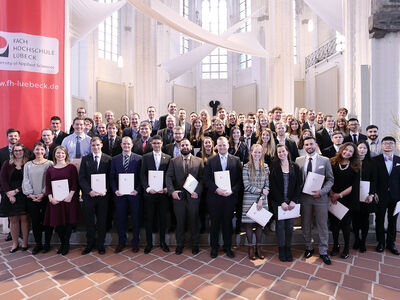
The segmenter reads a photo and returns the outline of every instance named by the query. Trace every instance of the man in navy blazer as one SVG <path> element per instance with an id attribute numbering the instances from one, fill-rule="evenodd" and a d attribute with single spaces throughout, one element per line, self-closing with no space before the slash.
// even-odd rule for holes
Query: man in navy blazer
<path id="1" fill-rule="evenodd" d="M 359 132 L 360 125 L 358 119 L 356 118 L 350 118 L 348 122 L 349 134 L 344 139 L 344 143 L 347 142 L 351 142 L 357 145 L 359 141 L 365 141 L 367 140 L 367 136 Z"/>
<path id="2" fill-rule="evenodd" d="M 105 240 L 108 205 L 108 200 L 106 196 L 106 192 L 109 186 L 109 174 L 112 157 L 106 154 L 101 151 L 103 145 L 101 140 L 98 136 L 91 139 L 91 147 L 92 153 L 85 156 L 82 159 L 79 172 L 79 184 L 82 190 L 82 197 L 83 201 L 82 206 L 84 212 L 87 228 L 87 232 L 86 236 L 87 240 L 87 247 L 82 251 L 82 255 L 85 255 L 91 252 L 94 247 L 97 246 L 99 254 L 105 254 L 104 242 Z M 91 176 L 96 174 L 105 174 L 106 182 L 106 191 L 102 193 L 92 190 Z M 97 230 L 97 244 L 95 246 L 96 236 L 96 228 Z"/>
<path id="3" fill-rule="evenodd" d="M 122 137 L 122 153 L 112 158 L 110 177 L 110 183 L 112 191 L 114 194 L 115 205 L 117 217 L 117 228 L 119 239 L 119 243 L 114 253 L 119 253 L 125 248 L 126 242 L 126 230 L 127 212 L 129 208 L 131 214 L 132 224 L 132 231 L 133 235 L 132 240 L 132 252 L 138 252 L 139 238 L 140 229 L 139 226 L 139 218 L 140 200 L 139 196 L 140 192 L 140 178 L 141 156 L 136 154 L 131 151 L 133 144 L 132 139 L 128 136 Z M 119 173 L 131 173 L 135 174 L 134 187 L 134 191 L 129 195 L 122 195 L 119 191 Z"/>
<path id="4" fill-rule="evenodd" d="M 158 130 L 159 130 L 160 125 L 160 121 L 159 120 L 155 118 L 156 110 L 157 109 L 153 106 L 149 106 L 147 109 L 148 118 L 150 118 L 141 122 L 148 122 L 152 127 L 151 136 L 152 136 L 156 135 Z"/>
<path id="5" fill-rule="evenodd" d="M 227 138 L 223 137 L 219 137 L 217 143 L 218 155 L 209 158 L 206 164 L 204 174 L 204 186 L 208 186 L 207 204 L 211 220 L 210 235 L 211 252 L 210 254 L 211 258 L 217 258 L 219 245 L 218 244 L 220 228 L 222 227 L 223 240 L 224 244 L 223 247 L 228 257 L 233 258 L 234 254 L 231 249 L 232 245 L 232 221 L 235 205 L 237 201 L 237 196 L 243 184 L 242 175 L 242 167 L 239 158 L 228 153 L 229 144 Z M 215 184 L 214 173 L 218 171 L 229 171 L 231 187 L 231 191 L 227 191 L 220 188 Z"/>

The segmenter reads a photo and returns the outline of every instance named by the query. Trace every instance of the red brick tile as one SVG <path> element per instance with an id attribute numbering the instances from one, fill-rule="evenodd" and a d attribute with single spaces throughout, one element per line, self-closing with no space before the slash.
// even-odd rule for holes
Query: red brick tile
<path id="1" fill-rule="evenodd" d="M 39 260 L 39 264 L 46 268 L 66 261 L 67 260 L 64 256 L 56 255 L 57 256 L 52 256 L 42 260 Z"/>
<path id="2" fill-rule="evenodd" d="M 185 269 L 174 266 L 170 266 L 162 271 L 163 272 L 158 273 L 158 275 L 170 281 L 174 281 L 180 278 L 186 274 L 188 272 Z"/>
<path id="3" fill-rule="evenodd" d="M 99 289 L 95 287 L 92 287 L 80 293 L 73 296 L 74 297 L 67 298 L 70 300 L 78 300 L 85 299 L 89 300 L 94 299 L 99 299 L 105 296 L 106 294 L 102 291 Z"/>
<path id="4" fill-rule="evenodd" d="M 64 292 L 70 296 L 71 296 L 82 291 L 87 289 L 93 286 L 94 284 L 92 281 L 84 277 L 81 277 L 81 278 L 71 281 L 65 284 L 60 287 Z"/>
<path id="5" fill-rule="evenodd" d="M 226 270 L 234 264 L 231 260 L 219 257 L 220 258 L 215 259 L 208 264 L 208 265 L 224 270 Z"/>
<path id="6" fill-rule="evenodd" d="M 127 260 L 112 266 L 112 269 L 122 274 L 124 274 L 131 271 L 139 266 L 140 265 L 130 260 Z"/>
<path id="7" fill-rule="evenodd" d="M 357 256 L 354 260 L 354 266 L 362 267 L 365 268 L 373 270 L 379 271 L 379 262 L 373 260 L 365 259 L 358 257 Z"/>
<path id="8" fill-rule="evenodd" d="M 20 259 L 18 259 L 8 262 L 8 265 L 13 269 L 14 269 L 21 266 L 26 265 L 26 264 L 34 262 L 36 260 L 32 257 L 34 256 L 27 256 Z"/>
<path id="9" fill-rule="evenodd" d="M 111 266 L 122 263 L 123 262 L 127 262 L 128 260 L 129 259 L 121 255 L 116 254 L 112 254 L 104 258 L 101 258 L 101 260 L 102 262 Z"/>
<path id="10" fill-rule="evenodd" d="M 158 259 L 159 258 L 151 254 L 142 254 L 137 256 L 136 256 L 133 258 L 131 260 L 138 264 L 144 265 L 150 262 Z"/>
<path id="11" fill-rule="evenodd" d="M 329 296 L 318 293 L 312 290 L 310 290 L 302 288 L 297 298 L 299 300 L 310 300 L 308 299 L 317 300 L 329 300 Z"/>
<path id="12" fill-rule="evenodd" d="M 56 287 L 55 287 L 51 289 L 43 292 L 35 296 L 30 298 L 30 300 L 35 300 L 52 299 L 50 300 L 57 299 L 61 299 L 67 296 L 66 294 Z"/>
<path id="13" fill-rule="evenodd" d="M 400 258 L 398 258 L 391 256 L 393 257 L 388 256 L 384 256 L 384 263 L 391 266 L 396 266 L 400 267 Z"/>
<path id="14" fill-rule="evenodd" d="M 50 276 L 43 270 L 39 270 L 29 274 L 20 277 L 16 280 L 23 286 L 32 283 L 45 278 L 47 278 Z"/>
<path id="15" fill-rule="evenodd" d="M 213 260 L 210 256 L 210 250 L 207 250 L 203 252 L 198 254 L 199 255 L 196 255 L 195 259 L 204 263 L 208 263 L 212 260 Z M 217 254 L 221 255 L 222 253 L 220 252 Z"/>
<path id="16" fill-rule="evenodd" d="M 276 279 L 276 277 L 271 275 L 267 274 L 257 271 L 256 271 L 250 275 L 246 280 L 246 282 L 252 283 L 258 285 L 262 287 L 269 288 Z"/>
<path id="17" fill-rule="evenodd" d="M 317 266 L 312 264 L 300 261 L 296 261 L 292 269 L 295 270 L 312 275 L 314 274 L 316 269 L 317 269 Z"/>
<path id="18" fill-rule="evenodd" d="M 335 299 L 338 300 L 347 300 L 351 299 L 364 300 L 368 300 L 368 295 L 364 293 L 359 292 L 355 290 L 351 290 L 346 288 L 340 287 L 338 287 L 337 293 Z"/>
<path id="19" fill-rule="evenodd" d="M 176 253 L 172 253 L 162 258 L 165 261 L 169 262 L 173 264 L 179 264 L 188 259 L 188 257 L 187 256 L 183 254 L 179 255 L 174 254 Z M 201 255 L 203 254 L 198 254 Z"/>
<path id="20" fill-rule="evenodd" d="M 320 278 L 335 282 L 340 282 L 342 277 L 342 273 L 341 273 L 323 268 L 319 268 L 315 276 Z"/>
<path id="21" fill-rule="evenodd" d="M 254 269 L 258 269 L 262 267 L 266 261 L 266 259 L 262 260 L 261 259 L 251 260 L 246 256 L 240 261 L 239 262 L 240 265 L 242 265 L 253 268 Z"/>
<path id="22" fill-rule="evenodd" d="M 360 278 L 347 275 L 344 275 L 344 279 L 342 285 L 342 286 L 351 288 L 356 290 L 362 292 L 370 294 L 372 289 L 372 282 Z"/>
<path id="23" fill-rule="evenodd" d="M 284 300 L 289 299 L 285 296 L 281 295 L 275 293 L 268 290 L 266 290 L 260 295 L 258 299 L 267 300 Z"/>
<path id="24" fill-rule="evenodd" d="M 20 286 L 13 281 L 2 281 L 0 285 L 0 294 L 4 293 L 18 287 Z M 5 299 L 4 297 L 3 299 Z"/>
<path id="25" fill-rule="evenodd" d="M 179 299 L 183 297 L 187 292 L 186 291 L 182 289 L 177 287 L 170 284 L 167 284 L 167 285 L 163 287 L 154 294 L 151 296 L 154 297 L 156 299 Z"/>
<path id="26" fill-rule="evenodd" d="M 125 274 L 124 276 L 128 279 L 137 283 L 141 281 L 147 277 L 151 276 L 153 273 L 150 271 L 141 267 L 139 267 Z"/>
<path id="27" fill-rule="evenodd" d="M 24 299 L 27 297 L 21 293 L 18 289 L 14 289 L 10 291 L 1 295 L 2 300 L 3 299 L 14 300 Z"/>
<path id="28" fill-rule="evenodd" d="M 202 266 L 203 266 L 204 263 L 199 261 L 198 260 L 189 258 L 184 261 L 180 263 L 179 264 L 178 266 L 185 269 L 189 271 L 193 271 L 197 269 Z"/>
<path id="29" fill-rule="evenodd" d="M 376 275 L 376 271 L 358 267 L 354 266 L 351 266 L 350 269 L 349 274 L 353 276 L 366 279 L 372 281 L 376 281 L 377 277 Z"/>
<path id="30" fill-rule="evenodd" d="M 254 269 L 242 265 L 236 264 L 231 267 L 226 271 L 227 273 L 235 275 L 241 278 L 244 278 L 249 276 L 254 270 Z"/>
<path id="31" fill-rule="evenodd" d="M 282 280 L 276 280 L 278 281 L 274 282 L 270 290 L 280 294 L 285 295 L 289 297 L 296 298 L 298 293 L 299 292 L 301 288 L 299 285 L 295 284 Z"/>
<path id="32" fill-rule="evenodd" d="M 234 288 L 231 292 L 237 295 L 239 295 L 245 298 L 250 299 L 255 299 L 263 292 L 265 288 L 263 287 L 246 282 L 242 282 Z"/>
<path id="33" fill-rule="evenodd" d="M 55 275 L 66 271 L 67 270 L 74 268 L 75 266 L 68 262 L 69 261 L 65 261 L 58 264 L 52 265 L 54 266 L 48 267 L 47 266 L 46 271 L 53 275 Z"/>
<path id="34" fill-rule="evenodd" d="M 307 285 L 307 288 L 325 294 L 332 296 L 334 296 L 334 295 L 336 291 L 337 284 L 326 280 L 315 277 L 311 277 Z"/>
<path id="35" fill-rule="evenodd" d="M 400 290 L 396 290 L 392 288 L 376 284 L 374 284 L 373 293 L 374 296 L 380 298 L 380 299 L 391 300 L 396 300 L 400 299 Z"/>
<path id="36" fill-rule="evenodd" d="M 364 253 L 362 253 L 358 252 L 358 256 L 361 258 L 373 260 L 380 262 L 383 260 L 381 259 L 385 256 L 381 253 L 378 253 L 374 251 L 368 251 Z"/>
<path id="37" fill-rule="evenodd" d="M 10 271 L 6 270 L 2 270 L 4 271 L 0 271 L 0 282 L 8 280 L 12 278 L 13 276 L 13 275 Z"/>
<path id="38" fill-rule="evenodd" d="M 278 255 L 274 255 L 268 262 L 272 263 L 286 267 L 292 266 L 293 262 L 284 262 L 280 261 Z"/>
<path id="39" fill-rule="evenodd" d="M 165 269 L 170 266 L 171 266 L 171 263 L 166 262 L 159 259 L 157 259 L 145 265 L 146 268 L 152 271 L 157 273 Z"/>
<path id="40" fill-rule="evenodd" d="M 218 286 L 207 283 L 205 283 L 199 287 L 195 292 L 192 292 L 192 295 L 201 299 L 216 299 L 226 291 L 222 288 Z"/>
<path id="41" fill-rule="evenodd" d="M 70 259 L 70 262 L 77 266 L 83 266 L 93 262 L 97 261 L 97 258 L 89 254 L 87 255 L 82 255 L 79 257 L 72 259 Z"/>
<path id="42" fill-rule="evenodd" d="M 101 283 L 114 277 L 115 276 L 120 275 L 109 267 L 107 267 L 95 272 L 90 274 L 86 276 L 88 278 L 93 281 L 97 283 Z"/>
<path id="43" fill-rule="evenodd" d="M 396 266 L 391 266 L 383 264 L 382 265 L 381 263 L 380 268 L 381 273 L 383 273 L 391 276 L 400 277 L 400 268 Z"/>
<path id="44" fill-rule="evenodd" d="M 132 282 L 122 277 L 115 277 L 105 282 L 98 286 L 97 287 L 102 290 L 108 295 L 113 294 L 127 287 L 132 284 Z"/>
<path id="45" fill-rule="evenodd" d="M 227 274 L 228 273 L 222 273 L 220 274 L 211 281 L 213 282 L 211 283 L 216 284 L 224 288 L 224 289 L 231 290 L 241 279 L 235 276 Z"/>
<path id="46" fill-rule="evenodd" d="M 181 288 L 186 290 L 190 292 L 196 289 L 201 285 L 203 284 L 205 280 L 204 279 L 194 275 L 189 274 L 179 279 L 175 282 L 174 281 L 173 285 Z"/>
<path id="47" fill-rule="evenodd" d="M 4 263 L 1 263 L 0 266 L 0 271 L 7 270 L 10 268 Z"/>
<path id="48" fill-rule="evenodd" d="M 83 266 L 79 267 L 79 269 L 87 274 L 91 274 L 92 273 L 100 270 L 107 266 L 107 265 L 103 263 L 100 261 L 95 261 L 93 262 Z"/>
<path id="49" fill-rule="evenodd" d="M 168 284 L 168 281 L 163 278 L 160 277 L 155 275 L 152 275 L 145 280 L 139 283 L 138 286 L 144 290 L 149 292 L 152 293 L 156 292 L 159 289 L 165 285 Z"/>
<path id="50" fill-rule="evenodd" d="M 117 300 L 132 300 L 132 295 L 135 295 L 136 300 L 137 299 L 141 299 L 147 295 L 148 295 L 148 293 L 142 289 L 136 286 L 132 285 L 127 288 L 119 292 L 112 296 L 112 299 Z"/>
<path id="51" fill-rule="evenodd" d="M 310 276 L 310 275 L 296 271 L 288 269 L 288 271 L 287 269 L 282 277 L 282 279 L 293 283 L 305 286 L 307 283 Z"/>
<path id="52" fill-rule="evenodd" d="M 219 299 L 220 300 L 233 300 L 242 299 L 246 300 L 246 298 L 241 297 L 235 294 L 229 293 L 231 292 L 226 292 L 226 293 L 222 295 Z"/>
<path id="53" fill-rule="evenodd" d="M 44 279 L 34 282 L 34 283 L 23 286 L 21 289 L 24 293 L 30 297 L 37 294 L 54 287 L 56 286 L 56 282 L 48 278 L 44 278 Z"/>
<path id="54" fill-rule="evenodd" d="M 263 267 L 258 270 L 278 277 L 282 275 L 286 269 L 284 266 L 282 266 L 268 262 L 266 262 Z"/>
<path id="55" fill-rule="evenodd" d="M 210 266 L 204 265 L 192 273 L 203 278 L 210 280 L 214 277 L 221 272 L 221 270 Z"/>
<path id="56" fill-rule="evenodd" d="M 15 275 L 13 276 L 17 277 L 33 272 L 33 271 L 41 269 L 41 266 L 35 261 L 13 269 L 10 271 Z"/>
<path id="57" fill-rule="evenodd" d="M 57 276 L 53 276 L 52 279 L 57 281 L 60 285 L 65 284 L 72 280 L 80 278 L 85 275 L 84 274 L 76 269 L 71 269 L 67 271 L 56 275 Z"/>
<path id="58" fill-rule="evenodd" d="M 351 263 L 351 258 L 349 258 L 346 260 L 344 260 L 340 258 L 340 261 L 336 260 L 332 260 L 332 264 L 330 265 L 323 264 L 323 268 L 340 272 L 345 273 L 347 272 L 347 268 L 348 268 L 350 261 Z M 348 261 L 349 263 L 347 263 Z"/>
<path id="59" fill-rule="evenodd" d="M 379 283 L 396 289 L 400 289 L 400 281 L 398 277 L 395 277 L 384 274 L 379 274 Z"/>

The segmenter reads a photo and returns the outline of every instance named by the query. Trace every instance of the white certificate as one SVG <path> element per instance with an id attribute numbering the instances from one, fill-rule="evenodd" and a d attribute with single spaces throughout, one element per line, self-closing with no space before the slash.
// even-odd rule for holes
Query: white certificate
<path id="1" fill-rule="evenodd" d="M 215 184 L 221 189 L 230 192 L 232 192 L 231 187 L 230 176 L 230 172 L 228 171 L 215 171 L 214 174 Z"/>
<path id="2" fill-rule="evenodd" d="M 303 189 L 303 193 L 311 195 L 314 195 L 313 191 L 320 191 L 324 182 L 325 176 L 313 172 L 309 172 L 307 175 Z"/>
<path id="3" fill-rule="evenodd" d="M 148 173 L 148 180 L 149 188 L 152 189 L 157 192 L 162 190 L 163 189 L 163 185 L 164 171 L 149 170 Z"/>
<path id="4" fill-rule="evenodd" d="M 361 202 L 365 202 L 365 199 L 368 197 L 370 189 L 370 182 L 368 181 L 360 181 L 360 196 L 359 201 Z"/>
<path id="5" fill-rule="evenodd" d="M 338 201 L 337 200 L 336 205 L 329 201 L 329 205 L 328 209 L 331 214 L 332 214 L 340 220 L 345 216 L 349 209 Z"/>
<path id="6" fill-rule="evenodd" d="M 193 148 L 194 154 L 195 157 L 197 154 L 201 149 L 202 148 Z"/>
<path id="7" fill-rule="evenodd" d="M 128 195 L 132 193 L 130 192 L 133 192 L 135 188 L 134 187 L 134 173 L 120 173 L 119 176 L 119 185 L 118 189 L 121 194 L 124 195 Z"/>
<path id="8" fill-rule="evenodd" d="M 266 225 L 273 215 L 273 214 L 264 208 L 260 209 L 262 210 L 257 210 L 257 206 L 256 202 L 254 202 L 246 214 L 247 218 L 248 217 L 259 224 L 263 227 Z"/>
<path id="9" fill-rule="evenodd" d="M 393 216 L 394 216 L 400 212 L 400 201 L 398 201 L 394 210 Z"/>
<path id="10" fill-rule="evenodd" d="M 198 181 L 190 174 L 189 174 L 183 186 L 184 190 L 185 188 L 191 195 L 194 192 L 198 185 Z"/>
<path id="11" fill-rule="evenodd" d="M 102 194 L 106 194 L 106 174 L 92 174 L 91 177 L 91 189 L 96 192 Z"/>
<path id="12" fill-rule="evenodd" d="M 296 218 L 300 216 L 300 204 L 295 204 L 295 207 L 291 210 L 286 210 L 286 211 L 281 208 L 281 206 L 278 206 L 278 220 L 282 220 Z"/>
<path id="13" fill-rule="evenodd" d="M 66 179 L 62 180 L 51 181 L 52 189 L 52 194 L 54 199 L 58 201 L 63 201 L 69 194 L 70 193 L 69 188 L 68 180 Z"/>

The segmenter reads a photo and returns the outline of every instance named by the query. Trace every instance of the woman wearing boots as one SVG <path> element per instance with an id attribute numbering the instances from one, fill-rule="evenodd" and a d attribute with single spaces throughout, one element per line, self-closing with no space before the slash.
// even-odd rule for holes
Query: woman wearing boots
<path id="1" fill-rule="evenodd" d="M 330 218 L 330 225 L 333 237 L 334 244 L 330 256 L 336 256 L 339 252 L 340 248 L 339 243 L 339 231 L 342 230 L 345 244 L 340 258 L 347 259 L 349 256 L 349 248 L 352 213 L 359 213 L 359 199 L 357 199 L 359 186 L 359 179 L 360 161 L 358 155 L 357 147 L 353 143 L 347 142 L 342 145 L 336 155 L 330 160 L 334 177 L 334 184 L 330 192 L 330 197 L 333 204 L 339 202 L 348 208 L 349 210 L 341 220 L 332 215 Z"/>
<path id="2" fill-rule="evenodd" d="M 279 259 L 282 261 L 292 261 L 291 244 L 294 220 L 295 219 L 278 220 L 278 206 L 281 206 L 283 210 L 292 210 L 298 201 L 301 192 L 302 176 L 299 167 L 289 159 L 289 155 L 290 155 L 286 146 L 282 144 L 277 144 L 276 153 L 271 168 L 270 180 L 271 192 L 270 197 L 276 221 L 276 234 L 279 252 Z"/>
<path id="3" fill-rule="evenodd" d="M 69 242 L 73 226 L 78 219 L 80 208 L 77 190 L 78 186 L 78 173 L 75 165 L 68 163 L 68 154 L 66 148 L 62 146 L 57 146 L 54 151 L 54 166 L 48 167 L 46 175 L 46 194 L 49 199 L 45 216 L 45 225 L 54 227 L 60 239 L 61 245 L 57 253 L 59 254 L 66 255 L 69 251 Z M 70 192 L 66 198 L 61 201 L 54 199 L 52 193 L 52 181 L 62 180 L 67 179 Z"/>
<path id="4" fill-rule="evenodd" d="M 264 163 L 263 156 L 262 146 L 258 144 L 254 144 L 251 148 L 250 153 L 249 162 L 243 166 L 243 179 L 244 189 L 243 204 L 242 223 L 246 225 L 246 233 L 248 244 L 248 255 L 251 260 L 256 260 L 256 255 L 261 259 L 266 258 L 262 252 L 260 244 L 261 242 L 263 228 L 245 215 L 255 201 L 257 204 L 257 209 L 261 209 L 262 207 L 267 208 L 267 203 L 266 199 L 269 192 L 269 170 L 268 165 Z M 254 248 L 253 241 L 253 227 L 255 227 L 256 243 L 256 249 Z"/>
<path id="5" fill-rule="evenodd" d="M 32 225 L 32 229 L 36 245 L 32 251 L 32 254 L 35 255 L 41 251 L 45 253 L 49 251 L 53 228 L 49 226 L 43 226 L 44 215 L 48 201 L 48 198 L 44 196 L 46 187 L 45 184 L 45 175 L 48 168 L 54 164 L 52 162 L 44 158 L 46 152 L 44 143 L 38 142 L 34 146 L 33 151 L 35 159 L 26 163 L 24 166 L 24 174 L 22 186 L 23 193 L 28 197 L 28 209 L 31 217 Z M 45 243 L 43 248 L 42 239 L 42 232 L 45 231 Z"/>

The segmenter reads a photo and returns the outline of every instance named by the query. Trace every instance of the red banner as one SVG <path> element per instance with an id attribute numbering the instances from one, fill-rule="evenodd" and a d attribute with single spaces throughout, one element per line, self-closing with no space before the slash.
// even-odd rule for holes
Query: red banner
<path id="1" fill-rule="evenodd" d="M 0 147 L 7 145 L 6 130 L 10 128 L 15 128 L 21 131 L 21 142 L 30 147 L 39 140 L 42 129 L 50 126 L 50 116 L 57 115 L 64 119 L 64 48 L 65 26 L 65 0 L 0 0 L 0 143 Z"/>

